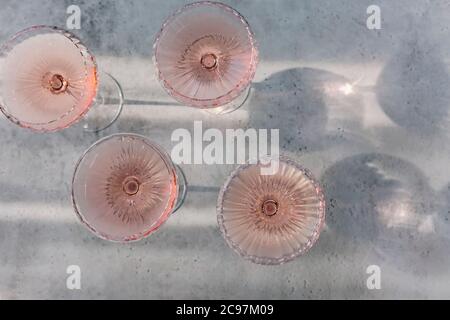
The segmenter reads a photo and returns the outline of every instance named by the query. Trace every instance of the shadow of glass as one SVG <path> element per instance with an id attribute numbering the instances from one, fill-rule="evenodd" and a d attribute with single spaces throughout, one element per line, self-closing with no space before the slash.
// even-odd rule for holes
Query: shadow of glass
<path id="1" fill-rule="evenodd" d="M 431 136 L 445 132 L 449 133 L 450 85 L 450 76 L 448 68 L 439 52 L 439 45 L 431 40 L 428 36 L 414 31 L 411 35 L 407 35 L 402 42 L 398 51 L 383 68 L 376 85 L 376 93 L 380 105 L 385 112 L 395 123 L 404 128 L 419 135 Z"/>
<path id="2" fill-rule="evenodd" d="M 438 207 L 441 198 L 430 187 L 427 180 L 419 169 L 407 161 L 384 154 L 374 153 L 354 156 L 344 159 L 328 169 L 321 178 L 327 197 L 327 225 L 330 230 L 323 239 L 338 255 L 344 247 L 354 252 L 364 251 L 373 263 L 380 265 L 385 263 L 390 264 L 403 271 L 422 274 L 433 271 L 446 272 L 445 264 L 434 263 L 438 260 L 448 260 L 447 248 L 450 243 L 444 232 L 448 227 L 443 224 L 442 212 Z"/>
<path id="3" fill-rule="evenodd" d="M 272 129 L 279 129 L 282 140 L 280 144 L 280 149 L 292 152 L 311 151 L 321 150 L 332 145 L 354 143 L 362 139 L 359 135 L 362 120 L 360 113 L 355 112 L 361 104 L 361 97 L 355 93 L 347 95 L 341 90 L 345 85 L 350 83 L 346 78 L 330 72 L 311 68 L 294 68 L 275 73 L 262 82 L 254 84 L 254 92 L 251 96 L 248 103 L 249 117 L 248 127 Z"/>

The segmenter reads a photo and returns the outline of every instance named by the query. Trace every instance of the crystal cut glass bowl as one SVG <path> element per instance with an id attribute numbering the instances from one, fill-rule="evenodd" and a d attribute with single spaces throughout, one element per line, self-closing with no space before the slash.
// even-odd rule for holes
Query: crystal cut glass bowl
<path id="1" fill-rule="evenodd" d="M 245 258 L 260 264 L 274 265 L 285 263 L 306 252 L 312 247 L 317 240 L 325 220 L 325 202 L 323 193 L 321 188 L 309 171 L 290 159 L 280 158 L 277 172 L 272 175 L 261 175 L 262 162 L 241 165 L 233 172 L 224 185 L 221 190 L 217 206 L 219 227 L 228 245 Z"/>

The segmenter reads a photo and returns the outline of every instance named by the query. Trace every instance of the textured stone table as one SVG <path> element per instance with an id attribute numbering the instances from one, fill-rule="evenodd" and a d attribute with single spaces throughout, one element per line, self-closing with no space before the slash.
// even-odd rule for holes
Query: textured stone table
<path id="1" fill-rule="evenodd" d="M 450 154 L 448 118 L 450 103 L 450 7 L 449 1 L 385 0 L 274 1 L 270 0 L 226 1 L 246 17 L 256 33 L 260 48 L 261 60 L 248 104 L 234 113 L 218 117 L 198 110 L 177 106 L 159 86 L 151 59 L 153 39 L 164 19 L 185 2 L 181 1 L 24 1 L 0 0 L 0 42 L 21 29 L 34 24 L 66 25 L 66 7 L 75 3 L 82 9 L 82 29 L 76 32 L 97 56 L 100 66 L 114 75 L 122 84 L 127 101 L 124 112 L 117 123 L 99 135 L 84 133 L 79 126 L 54 134 L 36 134 L 13 125 L 2 116 L 0 125 L 0 298 L 238 298 L 300 299 L 323 298 L 450 298 L 450 225 L 449 218 Z M 190 187 L 185 205 L 159 231 L 142 242 L 128 245 L 113 244 L 97 239 L 78 223 L 70 203 L 70 183 L 75 163 L 82 152 L 98 138 L 117 132 L 133 132 L 145 135 L 171 150 L 170 134 L 177 128 L 193 129 L 193 120 L 202 120 L 205 127 L 226 128 L 280 128 L 282 151 L 309 168 L 322 181 L 328 200 L 326 226 L 318 242 L 308 254 L 282 266 L 264 267 L 243 260 L 227 247 L 218 229 L 215 208 L 218 190 L 234 166 L 183 165 Z M 381 6 L 382 30 L 367 30 L 366 9 L 371 3 Z M 66 289 L 66 267 L 78 264 L 82 271 L 82 290 Z M 369 290 L 366 285 L 368 265 L 378 265 L 381 271 L 381 290 Z M 354 93 L 348 95 L 327 89 L 329 85 L 341 85 L 355 83 Z"/>

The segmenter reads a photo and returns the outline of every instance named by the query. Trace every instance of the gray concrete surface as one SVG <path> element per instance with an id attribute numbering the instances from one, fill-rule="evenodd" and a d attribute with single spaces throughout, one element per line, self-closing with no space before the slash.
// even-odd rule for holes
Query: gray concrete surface
<path id="1" fill-rule="evenodd" d="M 246 106 L 231 114 L 219 117 L 197 110 L 176 106 L 160 87 L 156 80 L 151 58 L 153 39 L 163 20 L 184 2 L 175 0 L 161 1 L 22 1 L 0 0 L 0 42 L 21 29 L 34 24 L 65 25 L 67 5 L 74 3 L 82 8 L 82 29 L 76 32 L 97 56 L 99 64 L 119 79 L 129 102 L 116 125 L 97 135 L 84 133 L 79 126 L 54 134 L 36 134 L 17 127 L 2 117 L 0 123 L 0 299 L 49 298 L 87 299 L 132 298 L 339 299 L 450 298 L 450 189 L 448 112 L 450 105 L 450 5 L 449 1 L 391 0 L 330 0 L 310 1 L 266 0 L 226 1 L 247 17 L 256 34 L 260 47 L 261 59 L 251 97 Z M 118 132 L 134 132 L 148 136 L 171 150 L 170 134 L 174 129 L 183 127 L 192 130 L 193 120 L 204 120 L 204 126 L 222 128 L 280 128 L 282 150 L 309 168 L 322 181 L 328 201 L 327 223 L 319 241 L 308 254 L 284 266 L 264 267 L 244 261 L 227 247 L 218 230 L 215 208 L 218 190 L 233 166 L 183 165 L 190 185 L 186 204 L 156 233 L 142 242 L 130 245 L 113 244 L 97 239 L 78 223 L 70 204 L 70 183 L 75 163 L 82 152 L 99 137 Z M 373 31 L 366 29 L 366 8 L 371 4 L 379 4 L 382 15 L 382 30 Z M 66 289 L 66 267 L 73 264 L 82 267 L 82 290 Z M 366 288 L 366 267 L 377 264 L 381 270 L 381 291 Z M 326 88 L 356 82 L 355 92 L 349 96 Z"/>

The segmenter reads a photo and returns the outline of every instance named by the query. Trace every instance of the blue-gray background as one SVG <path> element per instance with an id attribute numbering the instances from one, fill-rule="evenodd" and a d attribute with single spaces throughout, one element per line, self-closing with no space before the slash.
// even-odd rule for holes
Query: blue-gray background
<path id="1" fill-rule="evenodd" d="M 33 24 L 47 24 L 65 27 L 67 6 L 78 4 L 82 11 L 82 29 L 74 31 L 96 55 L 101 67 L 116 76 L 123 86 L 127 101 L 122 117 L 115 125 L 98 135 L 84 133 L 79 126 L 54 134 L 36 134 L 13 125 L 3 117 L 0 123 L 0 298 L 234 298 L 238 299 L 385 298 L 450 298 L 450 229 L 449 214 L 450 158 L 448 109 L 450 105 L 450 4 L 447 0 L 308 1 L 268 0 L 225 1 L 247 17 L 257 37 L 261 60 L 250 99 L 245 107 L 231 114 L 219 117 L 197 110 L 176 106 L 158 85 L 151 59 L 153 39 L 164 19 L 185 2 L 176 0 L 156 1 L 24 1 L 0 0 L 0 41 Z M 217 227 L 215 208 L 218 190 L 233 166 L 183 165 L 191 187 L 185 206 L 156 233 L 140 243 L 128 245 L 112 244 L 95 238 L 77 222 L 70 203 L 70 183 L 75 163 L 82 152 L 99 137 L 118 132 L 133 132 L 145 135 L 171 150 L 170 135 L 174 129 L 183 127 L 192 130 L 193 120 L 202 120 L 205 127 L 230 128 L 280 128 L 282 150 L 311 170 L 323 184 L 328 200 L 326 226 L 318 242 L 309 253 L 286 265 L 275 267 L 258 266 L 243 260 L 226 246 Z M 66 288 L 66 267 L 78 264 L 82 271 L 82 289 L 71 291 Z M 372 4 L 381 6 L 382 30 L 367 30 L 365 9 Z M 368 290 L 366 268 L 374 264 L 381 268 L 381 290 Z M 326 88 L 355 83 L 355 92 L 349 96 Z"/>

